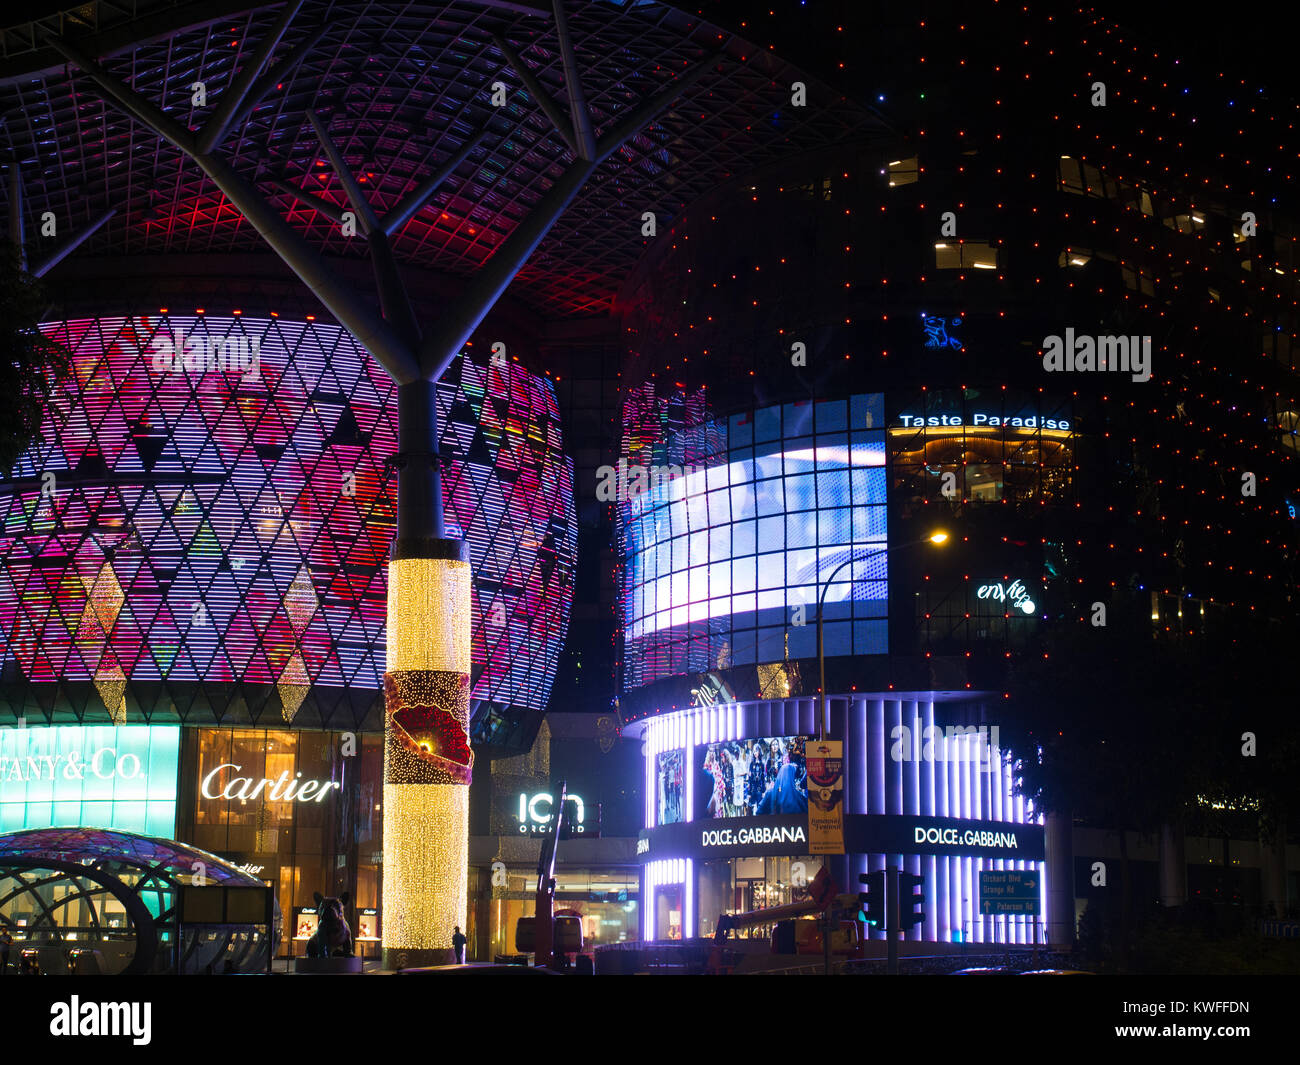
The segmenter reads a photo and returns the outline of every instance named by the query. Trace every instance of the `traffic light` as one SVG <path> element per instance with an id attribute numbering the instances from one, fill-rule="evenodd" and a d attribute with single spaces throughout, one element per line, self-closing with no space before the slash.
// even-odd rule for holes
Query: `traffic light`
<path id="1" fill-rule="evenodd" d="M 865 920 L 868 925 L 879 931 L 886 928 L 885 888 L 885 872 L 881 870 L 873 873 L 859 875 L 858 880 L 866 888 L 857 895 Z"/>
<path id="2" fill-rule="evenodd" d="M 923 888 L 925 877 L 900 871 L 899 876 L 899 900 L 900 922 L 903 929 L 925 921 Z"/>

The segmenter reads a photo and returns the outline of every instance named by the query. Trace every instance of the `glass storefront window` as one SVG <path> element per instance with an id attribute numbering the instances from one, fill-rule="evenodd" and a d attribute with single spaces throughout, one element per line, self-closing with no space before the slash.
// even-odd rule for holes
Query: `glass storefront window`
<path id="1" fill-rule="evenodd" d="M 556 873 L 555 915 L 578 915 L 582 920 L 585 950 L 604 944 L 632 941 L 639 939 L 639 871 L 635 868 L 585 868 L 567 869 L 560 867 Z M 536 874 L 534 870 L 508 869 L 506 886 L 493 889 L 488 909 L 489 936 L 488 941 L 491 956 L 517 953 L 516 930 L 518 919 L 535 914 Z"/>
<path id="2" fill-rule="evenodd" d="M 196 729 L 187 735 L 185 764 L 195 766 L 193 780 L 182 784 L 193 799 L 185 802 L 177 837 L 234 862 L 275 886 L 283 918 L 280 954 L 304 955 L 310 929 L 315 891 L 330 897 L 349 891 L 348 915 L 357 936 L 354 915 L 363 909 L 378 910 L 382 847 L 382 736 L 355 735 L 345 756 L 343 734 L 323 731 L 240 729 Z M 371 942 L 365 953 L 373 953 L 377 945 Z"/>
<path id="3" fill-rule="evenodd" d="M 656 889 L 655 906 L 656 904 L 655 926 L 658 939 L 679 940 L 683 939 L 683 902 L 684 890 L 682 885 L 664 885 Z"/>
<path id="4" fill-rule="evenodd" d="M 701 937 L 711 937 L 716 931 L 718 917 L 723 914 L 734 914 L 805 901 L 810 897 L 808 887 L 821 869 L 822 858 L 809 856 L 740 858 L 706 863 L 699 869 L 699 925 Z M 769 938 L 773 927 L 770 923 L 737 930 L 734 934 L 739 938 Z"/>

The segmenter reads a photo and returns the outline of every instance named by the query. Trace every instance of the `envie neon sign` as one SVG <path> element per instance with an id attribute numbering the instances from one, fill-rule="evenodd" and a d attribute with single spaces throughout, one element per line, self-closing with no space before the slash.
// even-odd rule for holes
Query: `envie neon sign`
<path id="1" fill-rule="evenodd" d="M 977 598 L 981 600 L 989 599 L 1000 602 L 1006 601 L 1026 614 L 1033 614 L 1036 605 L 1019 579 L 1008 585 L 1000 583 L 980 586 L 977 591 Z"/>

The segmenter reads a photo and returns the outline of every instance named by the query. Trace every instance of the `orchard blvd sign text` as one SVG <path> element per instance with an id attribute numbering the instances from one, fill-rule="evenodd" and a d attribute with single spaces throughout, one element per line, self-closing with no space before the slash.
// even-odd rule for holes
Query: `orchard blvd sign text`
<path id="1" fill-rule="evenodd" d="M 265 777 L 256 782 L 250 777 L 231 776 L 222 786 L 219 779 L 225 770 L 242 771 L 242 766 L 231 763 L 222 763 L 209 772 L 201 781 L 200 790 L 203 798 L 247 801 L 259 798 L 265 789 L 268 801 L 310 801 L 321 802 L 331 790 L 341 788 L 341 783 L 309 779 L 301 782 L 301 772 L 291 779 L 287 770 L 282 772 L 275 781 Z"/>

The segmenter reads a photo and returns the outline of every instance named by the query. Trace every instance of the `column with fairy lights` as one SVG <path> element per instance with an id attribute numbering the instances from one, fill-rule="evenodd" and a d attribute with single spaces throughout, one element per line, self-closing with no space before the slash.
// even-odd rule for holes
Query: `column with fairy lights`
<path id="1" fill-rule="evenodd" d="M 398 541 L 389 564 L 387 666 L 384 679 L 385 735 L 383 806 L 383 947 L 385 968 L 440 961 L 455 924 L 464 925 L 467 902 L 468 803 L 473 757 L 469 741 L 471 571 L 463 541 L 431 539 L 407 544 Z"/>
<path id="2" fill-rule="evenodd" d="M 572 157 L 459 294 L 431 321 L 418 320 L 390 241 L 488 137 L 487 130 L 458 144 L 440 167 L 407 192 L 380 218 L 313 105 L 304 112 L 369 248 L 379 308 L 334 273 L 252 182 L 216 150 L 270 89 L 314 48 L 325 26 L 310 31 L 277 65 L 269 66 L 271 57 L 303 3 L 291 0 L 196 133 L 93 60 L 74 41 L 52 37 L 45 42 L 100 87 L 106 101 L 188 156 L 398 386 L 398 531 L 390 554 L 385 689 L 384 863 L 381 928 L 386 967 L 448 959 L 453 926 L 467 923 L 468 793 L 473 759 L 469 739 L 471 659 L 471 573 L 464 543 L 444 537 L 435 384 L 596 169 L 716 66 L 712 55 L 679 71 L 598 134 L 583 92 L 563 0 L 553 0 L 555 42 L 562 59 L 569 114 L 553 100 L 505 37 L 492 36 L 495 53 L 514 70 Z M 338 208 L 299 188 L 279 182 L 280 189 L 337 221 Z M 352 124 L 340 111 L 335 118 L 352 135 Z"/>
<path id="3" fill-rule="evenodd" d="M 464 926 L 467 907 L 468 805 L 473 759 L 469 735 L 471 676 L 471 569 L 465 542 L 444 537 L 440 470 L 436 442 L 435 384 L 427 380 L 399 386 L 398 529 L 390 554 L 387 601 L 387 655 L 384 681 L 385 735 L 383 806 L 384 849 L 382 947 L 385 968 L 445 962 L 454 925 Z"/>

